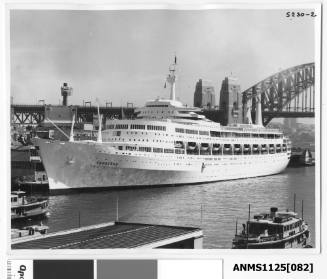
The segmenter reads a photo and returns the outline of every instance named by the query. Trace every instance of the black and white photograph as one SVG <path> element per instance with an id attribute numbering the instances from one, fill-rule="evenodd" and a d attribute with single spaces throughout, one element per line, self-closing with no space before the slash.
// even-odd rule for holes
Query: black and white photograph
<path id="1" fill-rule="evenodd" d="M 320 12 L 312 5 L 302 9 L 257 7 L 196 9 L 9 9 L 10 119 L 10 176 L 11 240 L 10 247 L 12 251 L 35 249 L 102 249 L 106 252 L 116 248 L 203 249 L 316 249 L 319 245 L 319 219 L 317 213 L 320 197 L 320 97 L 320 49 Z"/>

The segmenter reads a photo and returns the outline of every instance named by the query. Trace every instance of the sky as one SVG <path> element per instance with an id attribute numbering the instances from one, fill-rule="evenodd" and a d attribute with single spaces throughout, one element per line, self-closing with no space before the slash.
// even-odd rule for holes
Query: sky
<path id="1" fill-rule="evenodd" d="M 193 105 L 193 96 L 196 82 L 200 78 L 211 81 L 218 96 L 223 78 L 231 75 L 238 78 L 242 91 L 272 74 L 293 66 L 314 61 L 314 22 L 311 17 L 290 19 L 285 16 L 286 10 L 202 10 L 194 11 L 170 10 L 98 11 L 28 10 L 12 10 L 10 16 L 11 95 L 14 103 L 34 104 L 43 99 L 46 104 L 58 104 L 61 99 L 60 88 L 63 82 L 67 82 L 73 89 L 73 95 L 69 99 L 69 104 L 80 105 L 85 101 L 99 100 L 101 105 L 111 101 L 114 107 L 124 105 L 130 101 L 136 106 L 142 106 L 148 100 L 158 97 L 169 97 L 169 90 L 163 88 L 168 69 L 176 53 L 178 65 L 176 91 L 177 98 L 189 105 Z"/>

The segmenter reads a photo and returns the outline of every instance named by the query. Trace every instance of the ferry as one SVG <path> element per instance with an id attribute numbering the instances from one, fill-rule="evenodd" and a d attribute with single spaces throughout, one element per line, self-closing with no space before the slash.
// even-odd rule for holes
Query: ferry
<path id="1" fill-rule="evenodd" d="M 278 208 L 272 207 L 269 213 L 263 213 L 254 215 L 253 219 L 247 221 L 247 223 L 243 225 L 243 230 L 239 235 L 237 232 L 237 224 L 236 227 L 236 233 L 232 243 L 232 248 L 237 249 L 252 249 L 295 248 L 307 248 L 311 247 L 309 244 L 310 234 L 308 226 L 302 218 L 297 217 L 297 213 L 289 211 L 278 211 Z"/>
<path id="2" fill-rule="evenodd" d="M 24 191 L 15 191 L 11 192 L 11 220 L 14 221 L 41 216 L 48 214 L 48 200 L 46 199 L 42 199 L 27 197 L 26 196 Z"/>
<path id="3" fill-rule="evenodd" d="M 69 141 L 50 140 L 35 138 L 33 143 L 38 147 L 48 178 L 50 191 L 55 190 L 103 187 L 126 187 L 189 184 L 271 175 L 279 173 L 285 169 L 289 162 L 291 151 L 291 145 L 289 139 L 279 130 L 266 128 L 259 124 L 245 123 L 223 126 L 216 122 L 211 121 L 201 114 L 201 109 L 184 105 L 175 97 L 176 67 L 176 62 L 170 65 L 166 81 L 170 86 L 170 98 L 165 99 L 161 98 L 146 102 L 145 106 L 136 110 L 136 117 L 132 119 L 107 119 L 104 123 L 98 110 L 99 128 L 96 140 L 75 140 L 73 131 L 74 123 L 74 116 L 72 123 Z"/>

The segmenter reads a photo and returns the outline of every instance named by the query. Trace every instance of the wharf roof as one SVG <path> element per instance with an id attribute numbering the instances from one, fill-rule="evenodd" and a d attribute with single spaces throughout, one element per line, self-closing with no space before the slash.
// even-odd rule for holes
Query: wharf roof
<path id="1" fill-rule="evenodd" d="M 125 248 L 153 248 L 192 238 L 202 237 L 203 233 L 200 228 L 145 224 L 135 223 L 113 222 L 92 226 L 39 236 L 19 238 L 12 240 L 11 249 L 102 249 Z"/>

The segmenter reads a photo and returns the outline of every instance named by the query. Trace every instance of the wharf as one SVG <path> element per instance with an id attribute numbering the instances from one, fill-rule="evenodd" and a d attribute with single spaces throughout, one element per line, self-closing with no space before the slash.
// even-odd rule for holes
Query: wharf
<path id="1" fill-rule="evenodd" d="M 126 248 L 154 248 L 197 249 L 202 248 L 203 236 L 203 232 L 200 228 L 145 224 L 121 222 L 111 222 L 102 224 L 85 227 L 37 236 L 31 236 L 14 239 L 12 239 L 11 249 L 103 249 Z"/>

